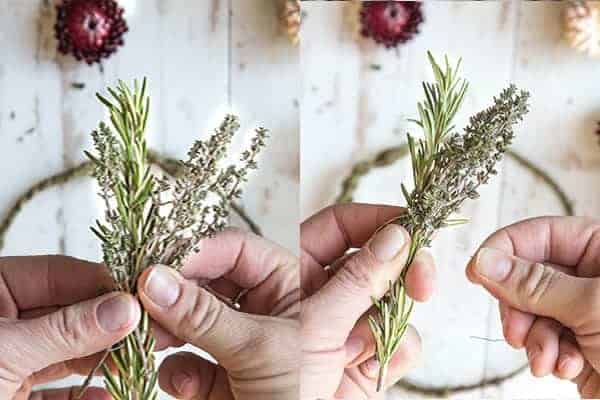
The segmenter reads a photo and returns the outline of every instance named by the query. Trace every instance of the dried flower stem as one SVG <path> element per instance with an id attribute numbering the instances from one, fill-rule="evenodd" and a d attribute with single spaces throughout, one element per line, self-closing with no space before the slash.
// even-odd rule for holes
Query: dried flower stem
<path id="1" fill-rule="evenodd" d="M 433 233 L 439 228 L 461 224 L 463 220 L 450 219 L 451 214 L 457 210 L 464 200 L 478 198 L 477 189 L 479 185 L 487 183 L 490 176 L 496 174 L 495 165 L 502 157 L 513 138 L 512 126 L 522 119 L 527 110 L 528 92 L 517 92 L 514 86 L 504 90 L 499 97 L 494 99 L 494 105 L 472 117 L 463 135 L 452 133 L 454 129 L 452 122 L 463 101 L 468 86 L 465 80 L 458 78 L 457 73 L 460 63 L 453 69 L 446 58 L 444 68 L 440 67 L 429 52 L 428 55 L 435 77 L 435 83 L 424 83 L 425 100 L 418 104 L 419 120 L 413 120 L 424 131 L 424 138 L 416 140 L 408 134 L 408 148 L 411 156 L 414 186 L 413 191 L 409 193 L 405 186 L 400 185 L 407 204 L 407 212 L 392 222 L 404 226 L 411 235 L 411 245 L 406 265 L 398 280 L 390 285 L 390 290 L 382 299 L 374 301 L 378 315 L 368 318 L 376 344 L 376 355 L 380 365 L 377 387 L 380 391 L 385 382 L 388 365 L 406 330 L 413 307 L 413 303 L 404 290 L 404 281 L 408 268 L 420 248 L 429 247 Z"/>

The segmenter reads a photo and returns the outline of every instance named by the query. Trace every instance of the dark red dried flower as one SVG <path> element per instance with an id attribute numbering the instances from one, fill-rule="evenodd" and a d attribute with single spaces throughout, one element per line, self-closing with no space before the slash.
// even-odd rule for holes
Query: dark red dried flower
<path id="1" fill-rule="evenodd" d="M 98 62 L 103 58 L 107 58 L 116 51 L 119 46 L 123 45 L 123 34 L 129 30 L 123 15 L 124 11 L 115 0 L 63 0 L 61 4 L 57 5 L 57 20 L 55 26 L 55 34 L 59 43 L 58 47 L 59 51 L 65 54 L 71 54 L 78 60 L 84 60 L 88 65 Z"/>
<path id="2" fill-rule="evenodd" d="M 413 1 L 370 1 L 363 2 L 360 11 L 361 34 L 365 37 L 369 37 L 388 48 L 392 48 L 413 38 L 419 32 L 418 27 L 424 20 L 421 8 L 421 2 Z"/>

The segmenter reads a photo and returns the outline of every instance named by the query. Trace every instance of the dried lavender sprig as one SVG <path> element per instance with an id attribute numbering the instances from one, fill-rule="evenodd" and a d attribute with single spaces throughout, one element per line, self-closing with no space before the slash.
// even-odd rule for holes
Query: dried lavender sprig
<path id="1" fill-rule="evenodd" d="M 487 183 L 490 175 L 496 174 L 495 166 L 514 138 L 513 126 L 521 120 L 528 110 L 528 92 L 517 92 L 516 86 L 512 85 L 495 98 L 492 106 L 472 117 L 463 135 L 455 133 L 446 138 L 449 130 L 444 133 L 444 138 L 437 143 L 428 121 L 429 117 L 419 108 L 421 119 L 418 123 L 425 131 L 425 139 L 415 140 L 409 136 L 409 145 L 416 188 L 409 194 L 403 185 L 402 190 L 407 202 L 407 212 L 393 222 L 404 226 L 411 235 L 412 240 L 407 262 L 398 281 L 391 284 L 390 291 L 382 299 L 374 301 L 379 314 L 369 320 L 377 347 L 376 352 L 380 367 L 377 386 L 379 391 L 384 384 L 388 365 L 407 327 L 413 304 L 406 294 L 403 282 L 409 267 L 419 249 L 430 245 L 432 235 L 437 229 L 464 222 L 448 218 L 458 209 L 465 199 L 476 198 L 479 185 Z M 442 75 L 436 72 L 436 83 L 432 86 L 424 85 L 428 99 L 427 90 L 436 85 L 441 86 L 445 76 L 452 76 L 452 70 L 448 66 Z M 428 103 L 433 111 L 443 109 L 442 96 Z M 430 57 L 435 72 L 435 61 Z"/>
<path id="2" fill-rule="evenodd" d="M 177 268 L 191 251 L 198 248 L 199 241 L 213 235 L 226 227 L 232 201 L 241 195 L 240 184 L 247 179 L 248 170 L 256 168 L 256 159 L 268 135 L 265 129 L 259 127 L 248 150 L 243 152 L 240 165 L 221 165 L 233 137 L 239 128 L 237 117 L 228 115 L 209 140 L 196 142 L 190 151 L 188 161 L 181 163 L 182 173 L 173 185 L 165 179 L 158 179 L 151 173 L 145 135 L 145 129 L 149 111 L 149 100 L 144 79 L 141 86 L 135 80 L 133 92 L 121 81 L 116 89 L 108 89 L 112 99 L 98 95 L 99 100 L 109 109 L 112 126 L 117 135 L 106 125 L 101 123 L 99 129 L 93 133 L 96 156 L 86 153 L 95 164 L 94 174 L 100 186 L 100 195 L 106 206 L 105 221 L 91 228 L 102 241 L 103 259 L 115 282 L 117 289 L 135 294 L 138 277 L 149 266 L 158 262 Z M 157 375 L 153 354 L 155 342 L 150 330 L 148 314 L 143 310 L 140 325 L 110 355 L 118 371 L 115 376 L 104 366 L 105 383 L 110 394 L 117 400 L 155 400 L 157 396 Z M 173 192 L 171 201 L 162 200 L 166 191 Z"/>
<path id="3" fill-rule="evenodd" d="M 159 189 L 154 192 L 153 202 L 158 221 L 157 236 L 151 249 L 156 262 L 177 268 L 181 267 L 184 259 L 193 251 L 198 251 L 198 244 L 201 240 L 212 236 L 226 227 L 233 201 L 241 196 L 240 185 L 247 180 L 248 171 L 257 168 L 257 157 L 264 146 L 268 137 L 268 131 L 262 127 L 257 129 L 248 149 L 243 151 L 239 165 L 231 164 L 224 167 L 220 165 L 227 154 L 228 147 L 240 126 L 238 118 L 232 115 L 227 115 L 220 127 L 207 141 L 197 141 L 188 153 L 188 160 L 181 163 L 182 174 L 172 185 L 165 179 L 161 180 Z M 162 201 L 162 193 L 171 191 L 173 198 L 168 201 Z M 161 216 L 159 211 L 170 206 L 167 216 Z"/>

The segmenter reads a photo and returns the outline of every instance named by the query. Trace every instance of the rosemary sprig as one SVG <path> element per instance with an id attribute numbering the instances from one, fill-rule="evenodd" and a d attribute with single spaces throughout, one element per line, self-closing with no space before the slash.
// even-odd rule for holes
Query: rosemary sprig
<path id="1" fill-rule="evenodd" d="M 248 171 L 256 168 L 256 159 L 268 136 L 266 129 L 258 128 L 249 149 L 243 152 L 240 165 L 222 165 L 233 137 L 239 128 L 238 118 L 229 114 L 221 125 L 207 141 L 197 141 L 190 150 L 188 160 L 180 163 L 181 173 L 173 185 L 166 177 L 158 178 L 151 173 L 145 133 L 150 103 L 147 93 L 147 83 L 145 79 L 141 83 L 134 81 L 133 91 L 121 80 L 115 89 L 108 88 L 110 99 L 98 94 L 98 98 L 109 110 L 112 128 L 103 123 L 92 133 L 96 154 L 86 153 L 95 165 L 94 171 L 106 209 L 104 222 L 99 221 L 91 229 L 102 241 L 103 259 L 114 281 L 116 289 L 136 295 L 136 284 L 141 273 L 151 265 L 159 263 L 179 268 L 188 254 L 197 250 L 200 241 L 213 235 L 226 227 L 232 201 L 241 195 L 240 185 L 247 179 Z M 139 326 L 114 349 L 109 352 L 117 371 L 116 376 L 103 364 L 106 387 L 115 400 L 155 400 L 157 396 L 157 374 L 154 357 L 155 340 L 150 330 L 148 314 L 143 310 Z"/>
<path id="2" fill-rule="evenodd" d="M 425 100 L 418 104 L 419 120 L 413 120 L 423 130 L 424 136 L 421 140 L 408 135 L 408 147 L 412 162 L 414 189 L 410 193 L 403 184 L 401 189 L 407 203 L 407 212 L 392 222 L 402 225 L 411 235 L 412 240 L 406 265 L 398 280 L 390 284 L 390 290 L 382 299 L 374 301 L 378 314 L 368 319 L 376 344 L 376 355 L 380 365 L 377 388 L 381 389 L 385 382 L 388 365 L 406 330 L 413 307 L 413 301 L 405 294 L 404 279 L 410 265 L 421 248 L 430 246 L 433 233 L 439 228 L 461 224 L 467 221 L 449 218 L 465 200 L 478 198 L 477 187 L 488 182 L 490 175 L 496 174 L 495 164 L 500 161 L 514 137 L 512 126 L 521 120 L 528 110 L 527 101 L 530 95 L 526 92 L 518 92 L 513 84 L 496 97 L 492 106 L 472 117 L 463 134 L 451 133 L 454 129 L 452 122 L 463 101 L 468 85 L 464 79 L 458 78 L 459 61 L 455 67 L 451 67 L 446 57 L 443 70 L 429 52 L 428 55 L 435 78 L 435 83 L 423 83 Z"/>

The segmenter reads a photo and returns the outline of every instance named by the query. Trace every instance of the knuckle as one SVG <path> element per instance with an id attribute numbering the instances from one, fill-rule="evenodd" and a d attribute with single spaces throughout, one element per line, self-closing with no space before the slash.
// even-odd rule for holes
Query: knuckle
<path id="1" fill-rule="evenodd" d="M 574 304 L 570 309 L 572 320 L 572 326 L 570 326 L 575 332 L 575 333 L 583 338 L 593 333 L 595 333 L 600 326 L 600 279 L 591 279 L 586 284 L 581 294 L 580 298 L 585 299 L 585 306 Z"/>
<path id="2" fill-rule="evenodd" d="M 51 338 L 55 340 L 62 347 L 74 349 L 78 349 L 82 341 L 85 337 L 85 332 L 89 331 L 90 325 L 87 312 L 84 312 L 84 315 L 79 315 L 73 308 L 67 307 L 59 309 L 56 313 L 50 314 L 48 321 L 48 332 L 45 333 Z"/>
<path id="3" fill-rule="evenodd" d="M 217 325 L 222 315 L 225 311 L 225 306 L 213 296 L 200 290 L 194 293 L 191 305 L 185 312 L 183 316 L 183 322 L 184 336 L 193 340 L 202 337 L 212 335 L 215 331 Z"/>
<path id="4" fill-rule="evenodd" d="M 370 292 L 373 285 L 373 281 L 372 272 L 374 268 L 374 264 L 372 260 L 369 260 L 369 257 L 360 256 L 356 256 L 348 259 L 345 264 L 334 276 L 339 285 L 343 287 L 343 289 L 348 290 L 350 294 L 355 294 L 366 290 Z"/>
<path id="5" fill-rule="evenodd" d="M 523 297 L 527 306 L 533 309 L 541 302 L 550 290 L 554 280 L 559 272 L 540 263 L 535 263 L 530 268 L 528 273 L 523 278 L 519 284 L 519 291 Z"/>

